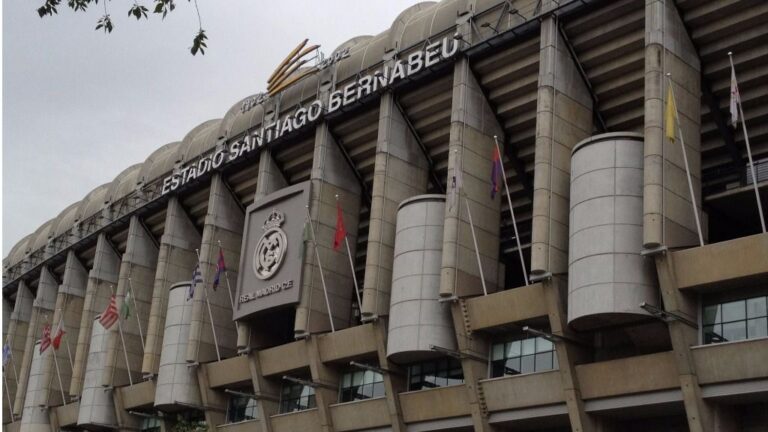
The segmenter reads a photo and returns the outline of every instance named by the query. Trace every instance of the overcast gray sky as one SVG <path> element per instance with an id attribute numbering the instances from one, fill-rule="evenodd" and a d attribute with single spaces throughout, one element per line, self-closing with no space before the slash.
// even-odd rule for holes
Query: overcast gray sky
<path id="1" fill-rule="evenodd" d="M 190 56 L 188 49 L 198 26 L 193 3 L 177 0 L 177 9 L 163 21 L 152 15 L 149 21 L 126 17 L 130 1 L 110 1 L 107 6 L 116 27 L 110 36 L 93 30 L 103 11 L 102 3 L 85 13 L 72 13 L 63 1 L 57 16 L 40 19 L 35 11 L 44 0 L 3 1 L 3 122 L 2 126 L 3 152 L 3 258 L 16 242 L 99 185 L 111 181 L 124 168 L 144 160 L 154 149 L 183 137 L 192 128 L 205 120 L 222 117 L 237 100 L 265 89 L 266 78 L 287 53 L 306 36 L 327 54 L 344 41 L 361 34 L 376 34 L 388 28 L 399 13 L 417 0 L 291 0 L 269 1 L 241 0 L 199 0 L 203 27 L 210 38 L 205 56 Z M 151 9 L 151 0 L 138 1 Z"/>

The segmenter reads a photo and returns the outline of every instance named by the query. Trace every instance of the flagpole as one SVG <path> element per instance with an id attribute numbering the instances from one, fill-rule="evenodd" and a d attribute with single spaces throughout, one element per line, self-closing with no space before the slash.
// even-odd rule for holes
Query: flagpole
<path id="1" fill-rule="evenodd" d="M 362 315 L 362 304 L 358 284 L 356 277 L 355 270 L 348 238 L 345 229 L 345 242 L 352 274 L 357 302 Z M 336 194 L 335 197 L 338 205 L 339 198 L 339 194 Z"/>
<path id="2" fill-rule="evenodd" d="M 53 352 L 52 352 L 54 363 L 56 370 L 58 382 L 60 387 L 60 391 L 64 407 L 65 406 L 67 405 L 67 403 L 63 388 L 63 384 L 57 359 L 56 350 L 55 346 L 54 348 L 53 346 Z"/>
<path id="3" fill-rule="evenodd" d="M 331 331 L 335 333 L 335 328 L 333 322 L 333 318 L 331 312 L 327 289 L 325 281 L 316 240 L 316 237 L 314 228 L 309 210 L 309 205 L 305 206 L 308 219 L 308 223 L 312 234 L 312 241 L 313 243 L 321 279 L 325 299 L 330 323 Z"/>
<path id="4" fill-rule="evenodd" d="M 225 265 L 224 275 L 227 284 L 227 288 L 232 308 L 233 312 L 235 308 L 234 301 L 228 276 L 228 272 Z M 217 240 L 220 250 L 222 250 L 222 244 L 221 240 Z"/>
<path id="5" fill-rule="evenodd" d="M 144 354 L 144 346 L 145 342 L 142 328 L 135 296 L 135 293 L 132 287 L 132 282 L 130 276 L 128 279 L 128 287 L 134 307 L 134 313 L 136 317 L 137 322 L 141 341 L 142 349 L 142 354 Z"/>
<path id="6" fill-rule="evenodd" d="M 667 73 L 668 84 L 671 92 L 675 110 L 675 116 L 677 120 L 677 128 L 679 132 L 685 168 L 687 176 L 687 180 L 692 203 L 694 216 L 697 229 L 698 237 L 700 242 L 700 246 L 704 246 L 704 243 L 700 221 L 690 172 L 681 124 L 678 110 L 671 79 L 671 74 Z M 668 100 L 667 103 L 671 103 Z"/>
<path id="7" fill-rule="evenodd" d="M 121 323 L 122 320 L 118 312 L 118 317 L 117 321 L 119 333 L 121 340 L 123 348 L 125 363 L 130 386 L 133 386 L 133 384 L 128 356 Z M 110 285 L 111 290 L 113 295 L 115 295 L 114 285 Z M 112 385 L 114 388 L 114 381 Z"/>
<path id="8" fill-rule="evenodd" d="M 502 155 L 496 134 L 494 136 L 494 140 L 497 151 L 499 155 L 499 161 L 502 173 L 501 172 L 505 188 L 506 195 L 510 212 L 520 261 L 526 287 L 529 284 L 528 277 L 523 254 L 514 211 L 509 190 L 506 176 L 506 172 L 504 168 Z M 524 176 L 524 173 L 520 174 Z"/>
<path id="9" fill-rule="evenodd" d="M 220 363 L 221 357 L 219 349 L 219 346 L 214 323 L 212 312 L 208 295 L 205 280 L 202 276 L 202 266 L 200 256 L 199 249 L 195 249 L 196 254 L 197 256 L 199 269 L 201 274 L 201 279 L 203 279 L 202 286 L 203 284 L 204 295 L 210 320 L 217 358 Z M 191 282 L 194 284 L 194 280 Z"/>
<path id="10" fill-rule="evenodd" d="M 469 204 L 469 199 L 465 199 L 465 202 L 468 214 L 469 222 L 474 245 L 477 262 L 480 274 L 481 281 L 484 295 L 487 296 L 488 294 L 482 266 L 481 259 L 479 252 L 474 226 Z"/>
<path id="11" fill-rule="evenodd" d="M 65 297 L 61 320 L 62 324 L 62 328 L 64 331 L 64 337 L 67 338 L 66 343 L 67 352 L 71 370 L 74 370 L 70 346 L 68 337 L 68 333 L 65 329 L 65 324 L 64 317 L 66 313 L 66 307 L 68 303 L 68 299 L 69 295 L 67 292 L 64 292 Z"/>
<path id="12" fill-rule="evenodd" d="M 9 404 L 9 409 L 11 416 L 12 423 L 15 419 L 13 415 L 13 405 L 11 401 L 11 399 L 9 387 L 7 383 L 7 377 L 5 373 L 3 373 L 3 375 L 4 383 L 8 400 Z"/>
<path id="13" fill-rule="evenodd" d="M 10 360 L 13 372 L 14 372 L 14 377 L 17 388 L 18 388 L 19 383 L 18 382 L 18 374 L 16 370 L 15 364 L 15 360 L 14 358 L 12 344 L 9 344 L 10 348 L 11 346 L 10 353 Z M 12 412 L 12 408 L 11 406 L 11 410 Z"/>
<path id="14" fill-rule="evenodd" d="M 766 233 L 766 225 L 763 213 L 761 200 L 758 189 L 756 172 L 755 171 L 754 164 L 751 152 L 751 148 L 746 127 L 746 123 L 740 94 L 739 92 L 736 98 L 738 106 L 738 111 L 741 118 L 741 121 L 745 142 L 750 170 L 752 176 L 753 184 L 762 230 L 763 233 Z M 733 76 L 733 80 L 736 81 L 735 74 L 735 69 L 732 58 L 733 53 L 729 51 L 728 54 Z M 739 85 L 736 82 L 737 90 Z"/>

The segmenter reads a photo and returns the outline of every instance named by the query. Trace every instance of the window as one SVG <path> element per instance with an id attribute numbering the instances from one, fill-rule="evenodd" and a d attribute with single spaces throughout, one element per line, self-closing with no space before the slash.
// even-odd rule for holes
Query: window
<path id="1" fill-rule="evenodd" d="M 256 400 L 248 396 L 230 395 L 227 411 L 227 423 L 235 423 L 249 420 L 253 420 L 257 418 L 256 405 Z"/>
<path id="2" fill-rule="evenodd" d="M 550 370 L 558 368 L 557 357 L 553 343 L 541 337 L 534 337 L 502 343 L 493 344 L 491 351 L 491 377 L 497 377 Z"/>
<path id="3" fill-rule="evenodd" d="M 147 417 L 142 419 L 140 430 L 143 432 L 160 432 L 161 428 L 160 419 L 156 417 Z"/>
<path id="4" fill-rule="evenodd" d="M 408 390 L 411 391 L 427 388 L 432 388 L 460 384 L 464 382 L 463 371 L 459 360 L 452 358 L 443 358 L 441 359 L 424 362 L 412 365 L 408 367 Z"/>
<path id="5" fill-rule="evenodd" d="M 346 373 L 342 376 L 341 387 L 339 398 L 339 402 L 347 402 L 380 397 L 384 396 L 384 389 L 383 376 L 377 372 L 365 370 L 367 371 L 358 371 Z"/>
<path id="6" fill-rule="evenodd" d="M 287 413 L 310 409 L 316 407 L 315 394 L 315 388 L 301 384 L 295 383 L 284 382 L 282 389 L 280 403 L 280 413 Z"/>
<path id="7" fill-rule="evenodd" d="M 704 344 L 741 340 L 768 336 L 768 312 L 767 308 L 768 298 L 763 296 L 762 296 L 705 306 L 703 312 L 703 328 Z"/>

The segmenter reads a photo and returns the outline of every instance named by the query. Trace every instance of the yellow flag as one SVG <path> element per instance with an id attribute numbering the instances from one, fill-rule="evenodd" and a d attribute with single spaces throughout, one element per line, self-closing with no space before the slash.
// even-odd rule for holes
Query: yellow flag
<path id="1" fill-rule="evenodd" d="M 676 109 L 674 97 L 672 90 L 671 83 L 669 83 L 668 88 L 666 104 L 665 117 L 666 136 L 670 141 L 674 142 L 676 135 L 676 127 L 675 123 L 676 115 Z"/>

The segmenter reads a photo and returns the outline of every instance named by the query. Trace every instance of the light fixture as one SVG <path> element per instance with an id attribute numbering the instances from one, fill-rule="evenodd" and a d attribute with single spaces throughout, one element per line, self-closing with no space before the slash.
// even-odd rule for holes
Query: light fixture
<path id="1" fill-rule="evenodd" d="M 523 332 L 539 337 L 540 337 L 553 343 L 559 342 L 560 341 L 577 345 L 584 347 L 590 347 L 590 345 L 584 342 L 564 336 L 558 335 L 532 328 L 528 326 L 525 326 L 522 328 Z"/>
<path id="2" fill-rule="evenodd" d="M 639 306 L 644 310 L 654 317 L 662 321 L 666 322 L 679 321 L 695 329 L 698 329 L 698 325 L 694 322 L 680 315 L 673 312 L 666 311 L 656 306 L 645 303 L 647 302 L 642 302 Z"/>
<path id="3" fill-rule="evenodd" d="M 445 348 L 440 346 L 430 345 L 430 350 L 437 352 L 456 359 L 461 360 L 466 358 L 478 361 L 487 363 L 489 359 L 469 353 L 463 353 L 458 351 Z"/>
<path id="4" fill-rule="evenodd" d="M 285 375 L 281 378 L 284 380 L 298 384 L 314 388 L 321 387 L 333 390 L 337 390 L 336 386 L 331 386 L 333 385 L 323 383 L 319 383 L 309 380 L 294 377 Z"/>
<path id="5" fill-rule="evenodd" d="M 387 369 L 384 369 L 376 366 L 370 365 L 363 363 L 359 363 L 354 361 L 350 361 L 348 365 L 361 369 L 378 373 L 382 375 L 388 374 L 392 374 L 393 372 Z"/>

